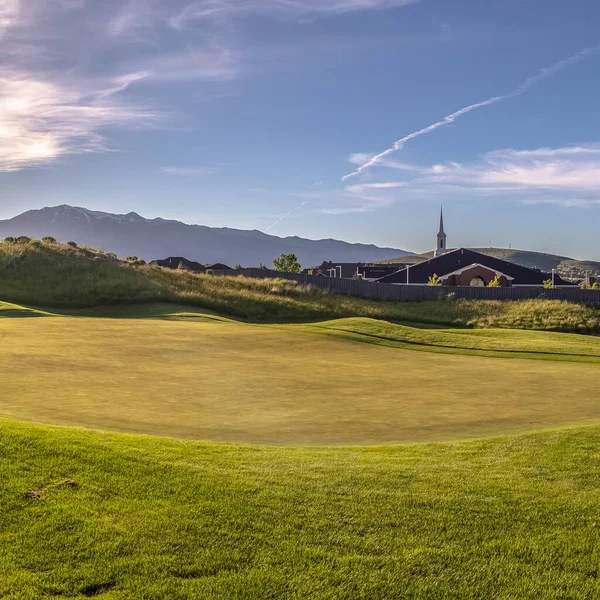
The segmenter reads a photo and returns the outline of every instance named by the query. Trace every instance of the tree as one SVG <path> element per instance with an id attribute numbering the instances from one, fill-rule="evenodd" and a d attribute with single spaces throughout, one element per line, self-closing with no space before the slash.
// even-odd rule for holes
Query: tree
<path id="1" fill-rule="evenodd" d="M 67 245 L 71 247 L 76 248 L 78 247 L 77 243 L 73 241 L 69 241 L 68 240 Z"/>
<path id="2" fill-rule="evenodd" d="M 552 279 L 548 279 L 543 281 L 543 285 L 545 289 L 553 289 L 554 287 L 553 282 L 552 284 Z"/>
<path id="3" fill-rule="evenodd" d="M 442 285 L 442 281 L 441 277 L 434 273 L 429 279 L 427 285 L 430 286 L 440 286 Z"/>
<path id="4" fill-rule="evenodd" d="M 48 236 L 46 236 L 42 238 L 42 242 L 46 244 L 56 244 L 57 242 L 57 241 L 54 237 Z"/>
<path id="5" fill-rule="evenodd" d="M 292 253 L 288 254 L 282 254 L 277 258 L 273 260 L 273 265 L 276 271 L 282 272 L 295 273 L 300 273 L 301 267 L 296 255 Z"/>
<path id="6" fill-rule="evenodd" d="M 239 263 L 234 266 L 234 270 L 241 270 L 242 268 L 242 267 Z"/>
<path id="7" fill-rule="evenodd" d="M 261 262 L 258 267 L 258 269 L 262 270 L 266 270 L 268 268 Z"/>
<path id="8" fill-rule="evenodd" d="M 600 290 L 600 284 L 599 282 L 595 282 L 591 287 L 592 290 Z"/>
<path id="9" fill-rule="evenodd" d="M 184 265 L 183 261 L 180 261 L 178 265 L 177 270 L 186 270 L 186 266 Z"/>
<path id="10" fill-rule="evenodd" d="M 497 288 L 498 288 L 502 287 L 501 279 L 501 275 L 500 274 L 496 274 L 494 278 L 492 279 L 488 285 L 488 287 Z"/>

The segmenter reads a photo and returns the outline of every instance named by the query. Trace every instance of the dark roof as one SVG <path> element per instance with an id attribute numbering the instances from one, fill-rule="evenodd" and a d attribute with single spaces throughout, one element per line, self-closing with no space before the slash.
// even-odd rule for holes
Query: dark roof
<path id="1" fill-rule="evenodd" d="M 168 257 L 168 258 L 154 261 L 160 266 L 177 269 L 181 263 L 187 269 L 196 272 L 205 272 L 209 269 L 215 271 L 230 270 L 232 268 L 222 263 L 217 263 L 210 265 L 204 265 L 198 262 L 189 260 L 184 257 Z"/>
<path id="2" fill-rule="evenodd" d="M 442 276 L 475 263 L 483 265 L 513 278 L 512 285 L 524 285 L 541 286 L 545 280 L 551 279 L 551 274 L 525 267 L 500 259 L 488 256 L 475 251 L 464 248 L 460 248 L 409 267 L 408 272 L 408 283 L 417 284 L 427 284 L 431 276 L 435 274 Z M 407 270 L 405 268 L 380 279 L 379 282 L 401 284 L 407 283 Z M 554 277 L 555 286 L 570 286 L 575 284 L 564 280 L 556 273 Z"/>
<path id="3" fill-rule="evenodd" d="M 181 263 L 183 266 L 189 270 L 197 272 L 205 272 L 207 267 L 197 262 L 188 260 L 184 257 L 168 257 L 168 258 L 154 261 L 160 266 L 166 267 L 170 268 L 177 269 Z"/>
<path id="4" fill-rule="evenodd" d="M 369 265 L 362 267 L 359 271 L 365 279 L 378 279 L 385 276 L 396 272 L 400 269 L 406 265 L 390 264 L 381 264 L 379 265 Z"/>

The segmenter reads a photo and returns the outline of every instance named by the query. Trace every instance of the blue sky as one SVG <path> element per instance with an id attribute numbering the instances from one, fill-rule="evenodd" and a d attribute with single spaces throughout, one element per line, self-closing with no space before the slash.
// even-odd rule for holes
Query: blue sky
<path id="1" fill-rule="evenodd" d="M 444 205 L 449 246 L 509 246 L 600 259 L 600 31 L 600 3 L 583 0 L 104 0 L 0 0 L 0 219 L 28 209 L 65 203 L 114 212 L 136 212 L 210 225 L 266 230 L 279 236 L 330 237 L 424 251 L 433 247 L 439 206 Z"/>

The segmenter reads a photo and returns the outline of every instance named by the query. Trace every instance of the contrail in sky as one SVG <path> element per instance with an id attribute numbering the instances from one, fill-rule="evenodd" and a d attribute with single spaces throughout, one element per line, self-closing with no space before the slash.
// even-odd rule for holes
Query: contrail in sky
<path id="1" fill-rule="evenodd" d="M 515 98 L 525 93 L 541 80 L 551 76 L 560 71 L 582 60 L 600 52 L 600 44 L 583 50 L 572 56 L 540 70 L 538 73 L 528 78 L 514 90 L 509 93 L 493 97 L 478 103 L 467 106 L 422 129 L 407 135 L 394 143 L 392 147 L 376 155 L 352 172 L 342 177 L 342 181 L 359 174 L 390 154 L 403 148 L 408 141 L 429 133 L 439 128 L 452 123 L 460 117 L 474 110 L 505 100 Z"/>
<path id="2" fill-rule="evenodd" d="M 281 217 L 271 225 L 264 230 L 265 233 L 269 231 L 271 229 L 289 216 L 294 212 L 299 209 L 303 206 L 307 204 L 310 200 L 307 200 L 301 204 L 297 206 Z"/>

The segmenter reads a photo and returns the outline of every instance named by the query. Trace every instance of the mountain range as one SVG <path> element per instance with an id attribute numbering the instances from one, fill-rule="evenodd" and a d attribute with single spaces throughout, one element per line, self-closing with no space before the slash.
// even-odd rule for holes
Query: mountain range
<path id="1" fill-rule="evenodd" d="M 283 253 L 295 253 L 301 265 L 310 266 L 320 264 L 325 260 L 344 262 L 371 262 L 395 256 L 405 256 L 413 254 L 401 249 L 383 248 L 372 245 L 350 243 L 333 239 L 311 240 L 295 236 L 282 238 L 254 230 L 244 230 L 193 225 L 161 218 L 147 219 L 133 212 L 126 214 L 114 214 L 65 205 L 30 210 L 8 220 L 0 220 L 0 238 L 24 235 L 36 238 L 51 236 L 62 242 L 70 241 L 113 252 L 122 257 L 137 256 L 148 261 L 176 255 L 206 264 L 219 262 L 231 265 L 256 266 L 260 263 L 270 265 L 273 259 Z"/>

